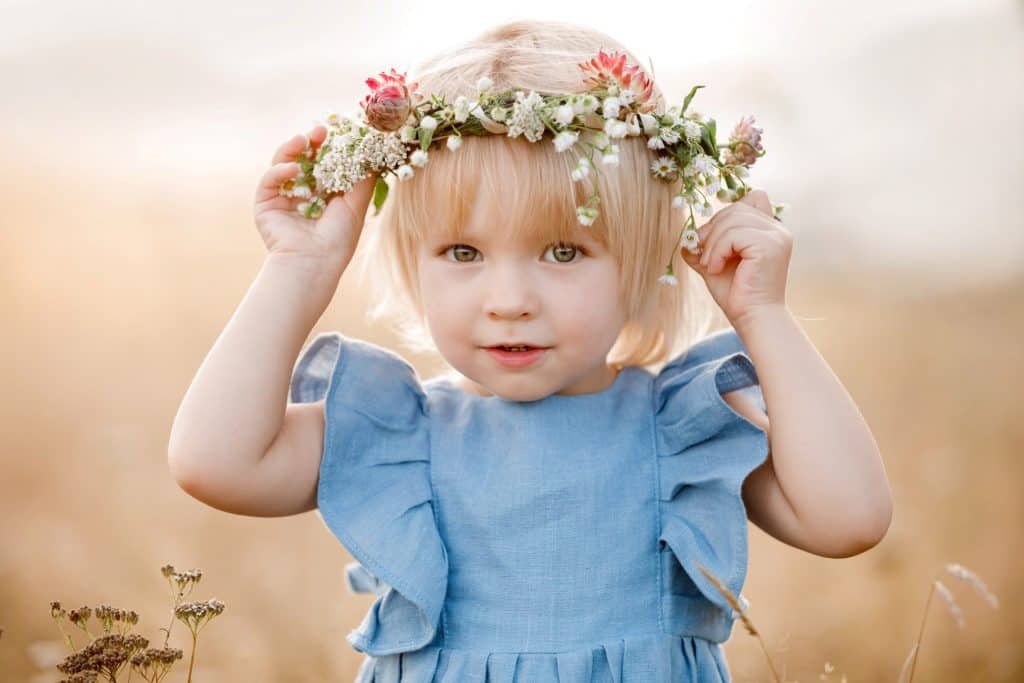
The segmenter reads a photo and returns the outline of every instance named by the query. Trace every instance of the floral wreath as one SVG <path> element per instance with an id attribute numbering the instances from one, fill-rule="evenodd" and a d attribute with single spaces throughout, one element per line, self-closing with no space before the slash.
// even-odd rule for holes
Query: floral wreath
<path id="1" fill-rule="evenodd" d="M 739 199 L 751 190 L 744 181 L 749 169 L 765 152 L 753 115 L 744 117 L 734 128 L 726 144 L 716 142 L 716 120 L 686 109 L 701 85 L 693 86 L 680 107 L 671 107 L 663 114 L 654 113 L 653 82 L 635 65 L 627 63 L 625 54 L 600 50 L 595 58 L 579 64 L 587 90 L 579 93 L 546 95 L 518 90 L 492 92 L 493 81 L 485 76 L 478 81 L 476 99 L 459 96 L 449 105 L 443 96 L 422 94 L 393 68 L 365 81 L 371 90 L 360 103 L 361 111 L 342 115 L 333 112 L 326 115 L 327 137 L 314 154 L 310 145 L 298 159 L 300 173 L 280 185 L 280 195 L 307 198 L 296 209 L 307 218 L 318 218 L 325 207 L 325 196 L 350 191 L 355 183 L 377 174 L 373 198 L 376 216 L 387 198 L 389 188 L 384 178 L 391 173 L 402 181 L 414 176 L 414 167 L 426 167 L 430 146 L 443 140 L 452 152 L 460 147 L 463 135 L 506 135 L 538 142 L 549 132 L 558 153 L 580 144 L 584 150 L 570 176 L 579 182 L 598 169 L 595 152 L 604 166 L 619 164 L 619 146 L 613 141 L 629 136 L 646 135 L 648 148 L 658 154 L 650 166 L 653 176 L 671 182 L 683 178 L 682 190 L 673 198 L 673 207 L 689 209 L 679 243 L 693 253 L 701 253 L 694 214 L 711 215 L 710 195 L 728 203 Z M 592 196 L 576 211 L 579 224 L 590 227 L 598 216 L 599 195 L 596 182 Z M 659 281 L 673 286 L 678 283 L 670 260 Z M 786 205 L 776 203 L 772 208 L 776 219 Z"/>

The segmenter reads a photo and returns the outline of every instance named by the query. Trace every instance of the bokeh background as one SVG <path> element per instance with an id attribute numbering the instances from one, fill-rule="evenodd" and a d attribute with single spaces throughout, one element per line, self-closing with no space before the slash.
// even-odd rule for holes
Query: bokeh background
<path id="1" fill-rule="evenodd" d="M 870 552 L 844 560 L 820 558 L 779 543 L 753 526 L 747 585 L 752 615 L 787 680 L 816 681 L 828 661 L 831 681 L 894 681 L 919 628 L 929 587 L 947 561 L 961 562 L 978 573 L 1002 601 L 997 611 L 947 575 L 967 622 L 961 631 L 938 599 L 932 602 L 915 681 L 1024 681 L 1024 476 L 1024 428 L 1019 406 L 1024 377 L 1024 87 L 1024 3 L 992 0 L 862 0 L 859 4 L 734 1 L 636 6 L 598 2 L 434 3 L 197 2 L 154 3 L 0 2 L 0 304 L 2 308 L 0 426 L 0 680 L 41 682 L 58 680 L 53 664 L 65 654 L 48 603 L 60 599 L 66 608 L 104 603 L 138 610 L 140 632 L 156 642 L 169 617 L 170 592 L 158 568 L 167 563 L 205 571 L 193 598 L 218 597 L 228 606 L 200 637 L 198 681 L 351 681 L 362 657 L 344 642 L 373 599 L 345 591 L 342 570 L 349 557 L 314 513 L 273 520 L 233 516 L 202 505 L 177 488 L 166 469 L 166 443 L 174 413 L 194 373 L 261 266 L 264 249 L 252 222 L 251 194 L 279 142 L 308 128 L 329 109 L 351 109 L 363 92 L 363 79 L 391 65 L 403 70 L 428 53 L 508 18 L 551 18 L 590 23 L 653 61 L 657 79 L 670 98 L 697 82 L 707 84 L 695 105 L 729 126 L 744 113 L 756 113 L 768 152 L 751 179 L 790 206 L 785 222 L 796 237 L 788 295 L 789 307 L 860 406 L 882 449 L 895 498 L 895 517 L 886 539 Z M 364 321 L 365 297 L 348 278 L 315 330 L 336 329 L 394 348 L 395 336 Z M 726 648 L 736 682 L 770 680 L 758 643 L 738 623 Z M 171 644 L 188 649 L 179 623 Z M 435 369 L 410 356 L 425 377 Z M 181 664 L 168 681 L 185 680 Z"/>

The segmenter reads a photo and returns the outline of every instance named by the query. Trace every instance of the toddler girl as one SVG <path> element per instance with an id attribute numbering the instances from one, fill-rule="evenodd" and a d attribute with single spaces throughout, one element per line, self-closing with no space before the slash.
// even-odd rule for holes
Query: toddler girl
<path id="1" fill-rule="evenodd" d="M 371 177 L 331 200 L 316 220 L 295 211 L 301 199 L 278 194 L 282 182 L 296 175 L 300 154 L 324 144 L 326 128 L 319 126 L 282 144 L 255 193 L 255 221 L 270 253 L 254 283 L 200 368 L 175 418 L 169 445 L 169 465 L 180 487 L 210 506 L 240 514 L 280 517 L 315 509 L 356 561 L 346 567 L 349 587 L 379 596 L 347 641 L 365 656 L 358 682 L 547 683 L 729 681 L 722 649 L 737 615 L 709 575 L 739 596 L 747 571 L 747 519 L 789 545 L 829 558 L 851 556 L 877 544 L 890 524 L 891 496 L 877 445 L 853 401 L 787 309 L 784 293 L 793 240 L 760 190 L 722 208 L 699 230 L 702 257 L 678 247 L 682 212 L 672 204 L 672 186 L 650 177 L 651 156 L 641 137 L 621 139 L 617 165 L 587 179 L 599 185 L 602 209 L 593 225 L 583 225 L 575 212 L 587 184 L 572 178 L 574 153 L 508 136 L 468 137 L 459 148 L 432 150 L 430 165 L 395 185 L 379 217 L 369 219 L 360 273 L 378 290 L 374 318 L 391 318 L 410 348 L 436 350 L 450 370 L 422 382 L 410 364 L 391 351 L 337 332 L 321 333 L 302 349 L 355 254 L 374 189 Z M 422 92 L 465 95 L 485 76 L 500 90 L 579 92 L 579 65 L 602 49 L 626 50 L 603 34 L 568 24 L 515 21 L 421 64 L 416 79 Z M 679 282 L 666 287 L 663 260 L 670 253 Z M 724 312 L 730 327 L 712 332 L 715 307 Z"/>

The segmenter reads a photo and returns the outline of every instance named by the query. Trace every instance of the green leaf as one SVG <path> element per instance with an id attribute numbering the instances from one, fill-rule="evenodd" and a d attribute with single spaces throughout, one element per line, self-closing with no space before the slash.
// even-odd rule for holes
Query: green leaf
<path id="1" fill-rule="evenodd" d="M 421 150 L 427 151 L 430 145 L 433 135 L 434 131 L 421 128 L 420 127 L 418 136 L 419 138 Z"/>
<path id="2" fill-rule="evenodd" d="M 692 100 L 698 89 L 704 88 L 704 85 L 695 85 L 689 92 L 685 98 L 681 110 L 681 114 L 685 114 L 687 108 Z"/>
<path id="3" fill-rule="evenodd" d="M 374 215 L 375 217 L 379 213 L 388 195 L 389 188 L 383 176 L 378 176 L 375 183 L 373 199 L 373 203 L 375 208 Z"/>

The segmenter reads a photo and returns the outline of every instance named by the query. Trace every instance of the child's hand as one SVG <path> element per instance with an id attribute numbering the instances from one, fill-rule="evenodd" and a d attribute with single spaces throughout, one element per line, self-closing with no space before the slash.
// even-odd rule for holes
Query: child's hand
<path id="1" fill-rule="evenodd" d="M 278 194 L 281 184 L 299 173 L 300 167 L 295 161 L 305 150 L 308 142 L 315 152 L 325 140 L 327 131 L 323 125 L 316 125 L 307 135 L 297 135 L 282 144 L 272 158 L 272 165 L 261 178 L 254 197 L 254 216 L 256 225 L 270 253 L 274 253 L 332 259 L 342 259 L 346 264 L 354 252 L 361 232 L 365 215 L 374 190 L 375 177 L 370 177 L 356 184 L 350 192 L 332 197 L 318 219 L 306 219 L 296 209 L 304 199 L 300 197 L 288 197 Z"/>
<path id="2" fill-rule="evenodd" d="M 764 191 L 755 190 L 717 212 L 698 230 L 702 254 L 694 254 L 684 247 L 681 251 L 684 261 L 703 277 L 713 297 L 733 325 L 760 307 L 785 304 L 785 288 L 793 243 L 793 236 L 774 216 L 770 200 Z"/>

